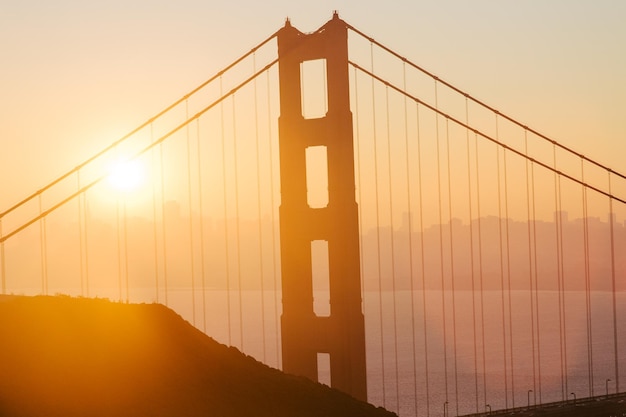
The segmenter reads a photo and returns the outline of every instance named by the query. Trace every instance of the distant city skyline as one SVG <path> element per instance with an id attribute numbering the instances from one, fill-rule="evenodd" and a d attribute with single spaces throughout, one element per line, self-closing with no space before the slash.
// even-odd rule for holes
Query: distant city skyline
<path id="1" fill-rule="evenodd" d="M 472 278 L 476 290 L 480 289 L 479 279 L 482 267 L 485 290 L 502 290 L 501 275 L 511 275 L 512 285 L 506 284 L 505 289 L 528 291 L 530 275 L 539 282 L 539 290 L 557 291 L 558 263 L 555 222 L 539 220 L 534 225 L 522 219 L 509 219 L 508 223 L 493 216 L 484 216 L 469 223 L 456 218 L 451 219 L 455 245 L 450 246 L 450 222 L 428 225 L 421 234 L 414 221 L 409 236 L 408 221 L 393 225 L 394 269 L 391 269 L 391 230 L 389 224 L 362 228 L 361 241 L 362 273 L 365 291 L 377 291 L 379 274 L 383 290 L 390 291 L 394 284 L 399 291 L 411 289 L 410 276 L 416 289 L 422 288 L 422 274 L 426 277 L 427 290 L 441 290 L 441 277 L 450 285 L 452 277 L 450 269 L 450 250 L 454 253 L 456 290 L 470 291 Z M 226 279 L 228 267 L 232 278 L 240 276 L 245 289 L 261 290 L 261 277 L 265 277 L 265 290 L 273 290 L 273 277 L 281 274 L 273 268 L 279 266 L 278 225 L 273 231 L 270 216 L 264 216 L 260 223 L 255 219 L 228 218 L 229 264 L 225 251 L 225 225 L 224 218 L 205 216 L 203 220 L 205 253 L 201 255 L 198 225 L 194 229 L 195 285 L 199 287 L 200 259 L 204 259 L 207 289 L 227 289 Z M 154 222 L 150 218 L 130 216 L 117 226 L 116 220 L 97 217 L 90 218 L 83 226 L 89 233 L 86 239 L 89 252 L 88 274 L 91 281 L 92 295 L 98 294 L 98 286 L 105 285 L 107 291 L 116 293 L 117 279 L 129 279 L 135 289 L 155 290 L 155 265 L 160 266 L 156 273 L 162 281 L 163 258 L 155 261 Z M 51 292 L 54 287 L 65 289 L 73 287 L 72 292 L 79 294 L 81 287 L 73 284 L 80 280 L 78 223 L 66 223 L 56 220 L 47 223 L 48 261 L 48 278 Z M 189 215 L 174 201 L 169 201 L 165 211 L 166 251 L 170 289 L 188 288 L 191 275 L 190 262 Z M 41 284 L 40 252 L 31 250 L 39 245 L 39 229 L 35 228 L 6 244 L 8 291 L 37 291 Z M 563 211 L 560 226 L 562 230 L 561 251 L 566 269 L 563 273 L 566 278 L 565 291 L 585 291 L 584 238 L 584 218 L 569 218 Z M 591 216 L 587 219 L 591 286 L 592 291 L 611 291 L 611 255 L 608 214 L 605 218 Z M 626 247 L 626 221 L 614 223 L 614 242 L 617 249 Z M 616 253 L 616 276 L 626 274 L 626 261 L 620 253 Z M 123 263 L 126 256 L 129 263 L 128 273 L 119 269 L 118 261 Z M 617 291 L 626 291 L 626 281 L 617 280 Z M 420 245 L 424 238 L 424 273 L 421 272 L 422 258 Z M 158 225 L 158 251 L 161 258 L 161 225 Z M 198 213 L 193 213 L 193 224 L 200 225 Z M 528 253 L 528 233 L 531 237 L 531 260 Z M 328 266 L 316 264 L 314 270 L 322 271 Z M 444 271 L 440 269 L 441 253 L 443 249 Z M 118 241 L 124 234 L 129 247 Z M 441 248 L 439 237 L 441 225 L 443 239 Z M 409 259 L 409 247 L 413 250 L 413 260 Z M 470 247 L 470 231 L 473 237 L 473 248 Z M 481 242 L 479 255 L 479 221 Z M 259 241 L 260 229 L 263 241 Z"/>

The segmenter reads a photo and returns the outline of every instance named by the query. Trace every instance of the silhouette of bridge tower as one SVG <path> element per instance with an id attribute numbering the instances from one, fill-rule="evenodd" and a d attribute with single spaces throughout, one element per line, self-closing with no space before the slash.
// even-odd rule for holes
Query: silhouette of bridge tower
<path id="1" fill-rule="evenodd" d="M 279 136 L 281 189 L 280 224 L 283 299 L 282 332 L 283 365 L 286 372 L 302 375 L 314 380 L 318 379 L 318 352 L 330 354 L 331 386 L 363 400 L 367 399 L 366 380 L 364 320 L 361 297 L 358 210 L 355 194 L 353 127 L 349 95 L 347 26 L 335 13 L 333 19 L 316 32 L 308 35 L 296 30 L 288 20 L 278 36 L 280 102 Z M 302 111 L 301 64 L 307 60 L 326 59 L 328 111 L 324 118 L 305 119 Z M 325 146 L 327 151 L 328 183 L 328 205 L 322 208 L 311 208 L 307 202 L 306 149 L 313 146 Z M 317 316 L 314 311 L 313 298 L 312 243 L 316 240 L 328 241 L 329 278 L 331 311 L 328 317 Z"/>

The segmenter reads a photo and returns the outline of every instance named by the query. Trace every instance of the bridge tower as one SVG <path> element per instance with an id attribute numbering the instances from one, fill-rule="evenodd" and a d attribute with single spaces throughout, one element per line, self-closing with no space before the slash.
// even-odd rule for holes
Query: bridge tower
<path id="1" fill-rule="evenodd" d="M 335 13 L 332 19 L 316 32 L 306 35 L 287 23 L 278 33 L 280 103 L 279 140 L 281 192 L 280 221 L 283 314 L 281 318 L 283 371 L 318 380 L 318 353 L 329 354 L 331 386 L 362 400 L 367 400 L 364 319 L 361 296 L 358 209 L 355 197 L 355 186 L 352 115 L 350 109 L 348 62 L 347 24 Z M 301 66 L 303 62 L 319 59 L 326 60 L 327 112 L 324 117 L 306 119 L 302 112 Z M 326 146 L 328 189 L 328 205 L 322 208 L 311 208 L 307 200 L 306 149 L 313 146 Z M 326 241 L 328 249 L 328 271 L 330 295 L 330 315 L 316 316 L 313 305 L 312 241 Z"/>

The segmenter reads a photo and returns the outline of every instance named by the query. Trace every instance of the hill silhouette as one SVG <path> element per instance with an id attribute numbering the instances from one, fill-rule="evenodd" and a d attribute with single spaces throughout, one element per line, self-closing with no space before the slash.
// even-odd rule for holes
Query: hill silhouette
<path id="1" fill-rule="evenodd" d="M 60 297 L 6 297 L 0 299 L 0 416 L 180 416 L 261 417 L 338 416 L 390 417 L 396 414 L 360 401 L 329 387 L 273 369 L 231 347 L 220 344 L 196 329 L 171 310 L 160 304 L 122 304 L 100 299 Z"/>

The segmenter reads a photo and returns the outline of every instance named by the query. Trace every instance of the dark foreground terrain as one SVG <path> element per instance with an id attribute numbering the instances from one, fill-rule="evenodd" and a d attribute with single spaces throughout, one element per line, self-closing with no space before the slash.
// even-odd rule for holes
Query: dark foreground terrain
<path id="1" fill-rule="evenodd" d="M 338 416 L 391 417 L 395 414 L 362 402 L 328 387 L 272 369 L 235 349 L 220 344 L 196 329 L 171 310 L 159 304 L 127 305 L 104 300 L 62 297 L 0 297 L 0 416 L 43 416 L 47 417 L 98 416 L 141 416 L 298 417 L 302 416 L 331 417 Z"/>

